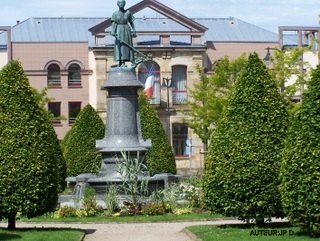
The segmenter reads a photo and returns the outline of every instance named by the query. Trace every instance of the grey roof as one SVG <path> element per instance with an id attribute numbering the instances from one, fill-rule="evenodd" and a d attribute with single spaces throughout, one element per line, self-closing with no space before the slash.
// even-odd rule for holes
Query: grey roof
<path id="1" fill-rule="evenodd" d="M 12 42 L 88 42 L 89 47 L 94 47 L 95 43 L 94 38 L 88 29 L 104 21 L 109 18 L 45 18 L 36 17 L 38 18 L 30 18 L 12 27 Z M 203 42 L 209 41 L 218 42 L 278 42 L 278 35 L 267 30 L 232 17 L 228 18 L 193 18 L 194 21 L 208 28 L 203 38 Z M 137 32 L 142 31 L 155 31 L 159 32 L 176 31 L 189 31 L 187 28 L 170 19 L 165 17 L 159 18 L 138 18 L 134 21 Z M 138 44 L 159 44 L 159 36 L 138 35 Z M 189 36 L 171 36 L 172 43 L 187 44 L 191 41 Z M 0 34 L 0 46 L 4 43 L 5 37 L 5 33 Z M 113 37 L 109 37 L 106 41 L 107 45 L 113 43 Z M 291 45 L 294 41 L 289 40 Z M 106 29 L 108 32 L 110 29 Z"/>
<path id="2" fill-rule="evenodd" d="M 94 38 L 88 30 L 91 27 L 105 20 L 105 18 L 30 18 L 12 27 L 12 42 L 89 42 L 89 46 L 94 44 Z"/>
<path id="3" fill-rule="evenodd" d="M 201 18 L 193 19 L 197 22 L 209 28 L 205 35 L 205 41 L 222 42 L 278 42 L 278 35 L 275 33 L 245 22 L 241 20 L 231 17 L 227 18 Z"/>

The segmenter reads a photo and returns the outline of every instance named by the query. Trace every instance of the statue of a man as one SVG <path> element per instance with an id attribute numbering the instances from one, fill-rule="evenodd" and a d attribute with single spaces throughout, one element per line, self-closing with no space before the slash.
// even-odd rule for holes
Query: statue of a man
<path id="1" fill-rule="evenodd" d="M 124 9 L 126 2 L 125 0 L 118 0 L 117 3 L 119 10 L 113 13 L 111 20 L 112 24 L 112 28 L 111 35 L 115 36 L 114 59 L 115 61 L 119 61 L 119 66 L 125 66 L 125 61 L 129 61 L 134 63 L 134 54 L 132 37 L 136 37 L 136 31 L 133 23 L 134 17 L 129 10 Z"/>

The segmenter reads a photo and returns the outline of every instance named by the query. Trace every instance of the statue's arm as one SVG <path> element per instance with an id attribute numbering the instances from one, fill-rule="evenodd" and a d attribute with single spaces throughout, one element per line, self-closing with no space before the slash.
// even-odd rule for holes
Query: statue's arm
<path id="1" fill-rule="evenodd" d="M 130 11 L 129 13 L 129 16 L 128 21 L 131 27 L 132 31 L 132 36 L 135 37 L 136 37 L 136 31 L 134 23 L 134 18 L 133 13 L 132 15 Z"/>
<path id="2" fill-rule="evenodd" d="M 136 32 L 135 27 L 133 23 L 133 22 L 130 23 L 132 30 L 132 36 L 135 37 L 136 37 Z"/>
<path id="3" fill-rule="evenodd" d="M 117 24 L 114 22 L 112 22 L 112 29 L 110 34 L 114 36 L 118 35 L 117 34 Z"/>
<path id="4" fill-rule="evenodd" d="M 112 29 L 110 33 L 111 35 L 116 36 L 117 34 L 117 25 L 116 20 L 117 16 L 117 12 L 116 12 L 114 13 L 113 14 L 111 19 L 112 25 Z"/>

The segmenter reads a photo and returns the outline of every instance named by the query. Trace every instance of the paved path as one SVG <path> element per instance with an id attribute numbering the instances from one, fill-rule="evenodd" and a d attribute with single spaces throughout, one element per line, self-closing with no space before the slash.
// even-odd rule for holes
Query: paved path
<path id="1" fill-rule="evenodd" d="M 28 227 L 32 227 L 75 228 L 84 230 L 86 234 L 84 240 L 85 241 L 188 241 L 195 240 L 195 239 L 182 230 L 186 227 L 196 225 L 223 224 L 242 223 L 237 220 L 216 220 L 214 221 L 195 221 L 181 222 L 159 223 L 88 223 L 25 223 L 17 222 L 16 226 L 17 228 Z M 7 223 L 0 223 L 0 227 L 6 227 Z"/>

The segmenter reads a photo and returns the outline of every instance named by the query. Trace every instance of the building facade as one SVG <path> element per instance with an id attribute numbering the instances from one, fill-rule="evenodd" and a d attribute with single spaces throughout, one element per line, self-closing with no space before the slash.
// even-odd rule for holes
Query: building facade
<path id="1" fill-rule="evenodd" d="M 146 61 L 139 64 L 136 68 L 137 78 L 144 84 L 152 65 L 154 72 L 154 90 L 153 97 L 150 103 L 157 107 L 159 117 L 166 131 L 175 155 L 179 173 L 185 175 L 196 174 L 201 175 L 204 157 L 202 142 L 183 121 L 184 116 L 183 111 L 189 109 L 185 103 L 190 97 L 187 92 L 200 80 L 196 69 L 196 65 L 202 66 L 210 75 L 214 62 L 225 56 L 234 59 L 244 53 L 256 52 L 263 58 L 266 54 L 266 48 L 279 47 L 278 34 L 263 29 L 232 17 L 226 18 L 203 18 L 191 19 L 154 0 L 144 0 L 128 9 L 135 15 L 145 8 L 150 8 L 158 14 L 156 18 L 136 18 L 135 23 L 137 37 L 133 40 L 134 46 L 137 50 L 136 57 L 146 56 Z M 63 119 L 54 119 L 53 124 L 59 139 L 63 138 L 65 134 L 71 127 L 78 112 L 88 104 L 92 104 L 104 121 L 106 117 L 106 92 L 100 89 L 107 78 L 110 68 L 118 64 L 114 60 L 114 38 L 110 35 L 111 25 L 110 18 L 31 18 L 16 24 L 11 29 L 11 58 L 20 60 L 32 86 L 40 90 L 48 88 L 47 95 L 53 99 L 48 104 L 48 108 L 56 116 L 63 115 Z M 295 41 L 284 39 L 290 44 L 294 45 Z M 3 32 L 0 36 L 0 42 L 4 36 L 7 32 Z M 0 56 L 5 56 L 5 51 L 0 52 Z M 193 148 L 189 146 L 191 138 Z"/>

